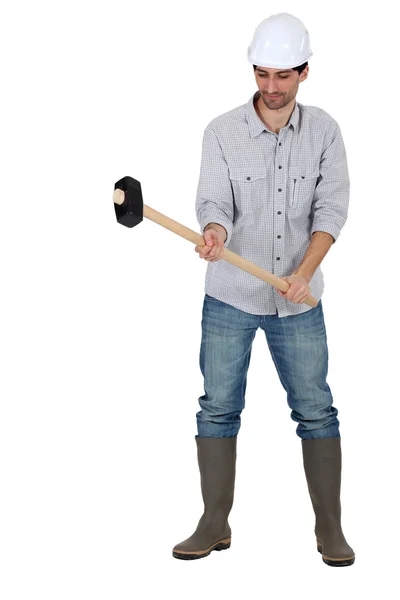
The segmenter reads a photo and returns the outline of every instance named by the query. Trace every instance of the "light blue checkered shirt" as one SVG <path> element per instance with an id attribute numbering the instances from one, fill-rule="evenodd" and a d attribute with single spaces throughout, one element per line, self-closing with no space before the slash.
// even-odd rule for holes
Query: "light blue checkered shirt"
<path id="1" fill-rule="evenodd" d="M 228 236 L 224 246 L 279 277 L 289 276 L 300 265 L 315 231 L 329 232 L 336 241 L 347 218 L 350 186 L 345 148 L 338 123 L 321 108 L 296 103 L 288 124 L 276 134 L 268 129 L 258 116 L 253 103 L 259 96 L 258 90 L 247 103 L 217 117 L 210 122 L 204 131 L 201 165 L 195 209 L 202 233 L 206 225 L 213 222 L 226 228 Z M 280 296 L 272 286 L 221 259 L 207 264 L 204 292 L 247 313 L 259 315 L 278 313 L 279 318 L 311 310 L 309 305 L 294 303 Z M 323 274 L 319 266 L 309 283 L 310 292 L 318 300 L 322 297 L 324 286 Z"/>

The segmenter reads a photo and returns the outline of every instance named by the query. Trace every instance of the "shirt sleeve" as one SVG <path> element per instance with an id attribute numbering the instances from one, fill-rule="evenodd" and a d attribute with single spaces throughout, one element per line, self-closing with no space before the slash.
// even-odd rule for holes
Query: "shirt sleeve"
<path id="1" fill-rule="evenodd" d="M 228 245 L 232 235 L 234 212 L 233 194 L 229 174 L 228 166 L 215 132 L 212 128 L 207 127 L 204 133 L 203 139 L 201 165 L 195 207 L 197 219 L 200 225 L 202 234 L 206 225 L 213 222 L 219 224 L 225 228 L 227 232 L 227 237 L 225 241 L 225 246 Z"/>
<path id="2" fill-rule="evenodd" d="M 322 155 L 320 163 L 320 173 L 314 194 L 313 203 L 313 222 L 311 235 L 316 231 L 323 231 L 332 235 L 335 243 L 347 219 L 349 202 L 350 185 L 346 153 L 339 125 L 335 122 L 333 128 L 328 137 L 328 144 Z"/>

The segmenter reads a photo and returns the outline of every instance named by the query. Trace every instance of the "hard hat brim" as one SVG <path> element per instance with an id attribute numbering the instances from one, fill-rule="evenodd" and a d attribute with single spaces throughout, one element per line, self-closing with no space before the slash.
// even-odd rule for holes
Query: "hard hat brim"
<path id="1" fill-rule="evenodd" d="M 303 64 L 309 60 L 313 55 L 312 51 L 310 54 L 303 59 L 298 63 L 296 62 L 295 64 L 291 63 L 290 64 L 286 63 L 287 64 L 281 63 L 282 64 L 275 63 L 271 64 L 271 63 L 267 64 L 259 62 L 257 62 L 250 56 L 248 56 L 248 59 L 251 64 L 256 64 L 254 65 L 268 68 L 285 69 L 292 69 Z"/>

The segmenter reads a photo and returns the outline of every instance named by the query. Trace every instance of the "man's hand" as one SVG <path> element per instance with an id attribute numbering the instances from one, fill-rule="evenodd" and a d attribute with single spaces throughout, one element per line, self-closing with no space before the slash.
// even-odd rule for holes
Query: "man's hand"
<path id="1" fill-rule="evenodd" d="M 303 303 L 310 294 L 310 289 L 307 280 L 303 276 L 299 275 L 291 275 L 293 276 L 282 277 L 280 278 L 288 282 L 290 286 L 286 293 L 283 292 L 277 288 L 275 288 L 280 296 L 282 296 L 294 303 Z"/>
<path id="2" fill-rule="evenodd" d="M 196 246 L 195 251 L 199 253 L 199 257 L 211 262 L 216 262 L 221 258 L 224 247 L 224 242 L 226 238 L 226 231 L 222 226 L 216 225 L 216 227 L 209 226 L 205 230 L 203 235 L 206 245 L 204 246 Z"/>

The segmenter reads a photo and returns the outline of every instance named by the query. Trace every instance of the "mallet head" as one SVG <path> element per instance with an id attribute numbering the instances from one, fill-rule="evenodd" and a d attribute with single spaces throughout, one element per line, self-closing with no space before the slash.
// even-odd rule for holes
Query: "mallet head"
<path id="1" fill-rule="evenodd" d="M 127 176 L 115 183 L 115 189 L 113 197 L 117 221 L 123 225 L 129 227 L 133 227 L 143 221 L 143 201 L 140 182 L 128 176 Z"/>

